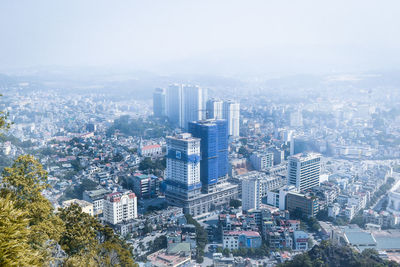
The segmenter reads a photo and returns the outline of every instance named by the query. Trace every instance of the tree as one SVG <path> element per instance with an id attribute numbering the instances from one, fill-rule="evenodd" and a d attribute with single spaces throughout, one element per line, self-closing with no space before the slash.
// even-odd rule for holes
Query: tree
<path id="1" fill-rule="evenodd" d="M 60 210 L 60 216 L 66 224 L 66 228 L 60 240 L 60 244 L 69 257 L 66 261 L 66 265 L 75 266 L 87 265 L 102 266 L 100 265 L 111 266 L 135 266 L 132 256 L 130 247 L 116 236 L 110 227 L 101 225 L 94 217 L 82 212 L 81 208 L 78 205 L 74 204 L 66 208 Z"/>
<path id="2" fill-rule="evenodd" d="M 231 199 L 229 204 L 231 207 L 238 208 L 242 205 L 242 202 L 239 200 L 235 199 Z"/>
<path id="3" fill-rule="evenodd" d="M 53 208 L 50 202 L 42 195 L 42 191 L 50 186 L 47 183 L 47 174 L 40 163 L 32 156 L 26 155 L 17 158 L 12 166 L 5 168 L 2 174 L 3 182 L 3 188 L 0 189 L 0 196 L 4 198 L 8 196 L 16 208 L 21 210 L 28 211 L 27 216 L 30 233 L 28 241 L 32 248 L 40 252 L 38 259 L 44 262 L 49 260 L 49 253 L 48 246 L 59 240 L 64 227 L 63 222 L 53 212 Z"/>
<path id="4" fill-rule="evenodd" d="M 167 237 L 164 235 L 162 235 L 154 239 L 153 245 L 152 247 L 152 251 L 157 251 L 161 249 L 167 248 Z"/>
<path id="5" fill-rule="evenodd" d="M 242 155 L 246 158 L 248 158 L 250 154 L 247 149 L 243 146 L 241 146 L 238 151 L 238 153 Z"/>
<path id="6" fill-rule="evenodd" d="M 6 130 L 10 128 L 11 123 L 7 121 L 8 115 L 8 113 L 4 111 L 0 111 L 0 130 Z M 3 94 L 0 94 L 0 98 L 2 95 Z"/>
<path id="7" fill-rule="evenodd" d="M 4 198 L 0 198 L 0 266 L 40 266 L 40 254 L 32 248 L 28 243 L 30 232 L 28 227 L 29 221 L 26 211 L 18 209 L 14 206 L 14 202 L 10 198 L 10 194 Z"/>
<path id="8" fill-rule="evenodd" d="M 150 157 L 145 157 L 139 164 L 139 170 L 141 170 L 141 171 L 153 169 L 154 165 Z"/>
<path id="9" fill-rule="evenodd" d="M 226 249 L 223 249 L 222 254 L 226 257 L 228 257 L 230 254 L 230 250 L 228 248 L 224 248 Z"/>

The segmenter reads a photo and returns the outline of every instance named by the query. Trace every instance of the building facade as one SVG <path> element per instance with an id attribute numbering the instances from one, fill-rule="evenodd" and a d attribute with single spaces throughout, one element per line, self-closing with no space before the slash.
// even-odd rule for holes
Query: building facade
<path id="1" fill-rule="evenodd" d="M 107 194 L 111 193 L 110 191 L 102 188 L 100 189 L 92 190 L 88 191 L 84 191 L 83 196 L 83 200 L 87 201 L 93 204 L 93 213 L 94 215 L 98 215 L 103 213 L 103 208 L 104 198 Z"/>
<path id="2" fill-rule="evenodd" d="M 104 211 L 103 209 L 104 220 L 108 223 L 115 225 L 127 221 L 137 218 L 137 199 L 136 195 L 132 192 L 128 190 L 124 192 L 116 192 L 106 195 L 104 199 Z"/>
<path id="3" fill-rule="evenodd" d="M 228 132 L 230 136 L 237 137 L 239 136 L 240 120 L 240 104 L 234 101 L 230 100 L 226 101 L 224 101 L 223 106 L 223 119 L 227 120 L 228 126 Z"/>
<path id="4" fill-rule="evenodd" d="M 300 190 L 306 190 L 315 187 L 319 185 L 320 174 L 321 170 L 321 158 L 320 154 L 312 153 L 306 154 L 299 154 L 292 156 L 288 158 L 288 170 L 287 177 L 288 185 L 292 185 L 296 186 Z"/>
<path id="5" fill-rule="evenodd" d="M 182 96 L 182 85 L 177 84 L 173 84 L 168 87 L 166 93 L 166 114 L 170 121 L 174 124 L 181 127 L 183 126 L 183 120 L 182 113 L 183 115 Z"/>
<path id="6" fill-rule="evenodd" d="M 156 88 L 153 94 L 153 113 L 155 117 L 161 117 L 166 116 L 166 97 L 165 90 L 161 88 Z"/>
<path id="7" fill-rule="evenodd" d="M 231 250 L 233 249 L 246 248 L 257 248 L 261 247 L 262 241 L 261 237 L 259 233 L 255 231 L 227 231 L 223 233 L 223 249 L 227 248 Z"/>
<path id="8" fill-rule="evenodd" d="M 129 180 L 129 185 L 130 187 L 139 199 L 157 197 L 159 190 L 160 185 L 159 178 L 153 175 L 137 173 L 135 173 L 133 177 Z"/>
<path id="9" fill-rule="evenodd" d="M 315 217 L 316 215 L 319 211 L 319 206 L 318 199 L 314 197 L 306 196 L 306 195 L 294 192 L 288 192 L 286 198 L 286 206 L 288 211 L 289 209 L 289 212 L 301 212 L 302 215 L 309 217 Z"/>
<path id="10" fill-rule="evenodd" d="M 209 100 L 208 100 L 206 105 L 207 115 L 207 119 L 223 119 L 223 100 L 211 99 Z"/>
<path id="11" fill-rule="evenodd" d="M 254 169 L 258 171 L 264 171 L 272 167 L 274 163 L 274 154 L 271 152 L 263 152 L 265 153 L 259 152 L 254 152 L 256 153 L 252 153 L 250 157 L 250 160 Z"/>
<path id="12" fill-rule="evenodd" d="M 208 192 L 212 191 L 213 186 L 218 183 L 219 178 L 225 178 L 228 172 L 228 139 L 227 124 L 225 120 L 202 120 L 204 121 L 192 122 L 189 123 L 189 131 L 193 136 L 201 139 L 200 144 L 201 157 L 200 166 L 200 173 L 203 190 L 203 192 Z"/>
<path id="13" fill-rule="evenodd" d="M 242 180 L 242 207 L 243 211 L 247 211 L 253 209 L 259 209 L 261 204 L 261 183 L 260 179 L 256 178 L 251 178 L 253 179 L 248 179 Z"/>

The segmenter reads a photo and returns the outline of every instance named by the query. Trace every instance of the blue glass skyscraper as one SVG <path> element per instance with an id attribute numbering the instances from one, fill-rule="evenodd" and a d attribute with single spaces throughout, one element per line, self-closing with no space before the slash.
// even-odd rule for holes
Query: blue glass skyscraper
<path id="1" fill-rule="evenodd" d="M 201 156 L 200 167 L 200 177 L 203 187 L 203 191 L 208 191 L 210 186 L 215 185 L 220 177 L 225 177 L 228 171 L 228 133 L 227 122 L 224 120 L 202 120 L 204 121 L 190 122 L 189 125 L 189 131 L 193 137 L 201 138 L 200 145 Z"/>

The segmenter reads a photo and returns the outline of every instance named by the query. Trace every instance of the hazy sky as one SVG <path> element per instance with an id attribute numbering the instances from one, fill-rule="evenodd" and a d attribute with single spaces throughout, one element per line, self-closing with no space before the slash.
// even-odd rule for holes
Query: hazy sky
<path id="1" fill-rule="evenodd" d="M 81 66 L 112 67 L 151 70 L 162 72 L 207 72 L 226 73 L 284 71 L 332 71 L 395 68 L 400 64 L 400 1 L 338 0 L 329 1 L 289 0 L 234 1 L 230 0 L 162 0 L 158 1 L 144 0 L 140 1 L 108 0 L 0 0 L 0 70 L 41 66 Z"/>

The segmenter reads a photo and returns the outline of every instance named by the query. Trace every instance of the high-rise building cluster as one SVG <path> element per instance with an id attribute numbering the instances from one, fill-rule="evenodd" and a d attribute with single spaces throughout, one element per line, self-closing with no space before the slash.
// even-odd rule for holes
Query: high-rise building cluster
<path id="1" fill-rule="evenodd" d="M 237 198 L 237 185 L 233 185 L 226 181 L 228 170 L 228 141 L 227 124 L 225 120 L 203 120 L 189 123 L 189 133 L 184 133 L 174 136 L 167 137 L 167 159 L 166 182 L 167 185 L 166 196 L 168 203 L 184 208 L 184 212 L 197 216 L 229 205 L 229 200 Z"/>
<path id="2" fill-rule="evenodd" d="M 164 116 L 168 117 L 170 121 L 179 127 L 188 130 L 189 122 L 193 122 L 206 119 L 223 119 L 227 121 L 228 134 L 235 137 L 239 136 L 240 118 L 240 104 L 232 100 L 228 100 L 224 101 L 216 99 L 212 99 L 208 100 L 208 89 L 193 85 L 171 84 L 166 90 L 158 88 L 155 91 L 153 95 L 153 112 L 156 117 L 160 117 Z"/>
<path id="3" fill-rule="evenodd" d="M 212 119 L 226 119 L 228 126 L 228 133 L 230 136 L 237 137 L 239 136 L 240 122 L 240 104 L 232 100 L 223 101 L 216 99 L 210 99 L 207 103 L 207 118 Z"/>

